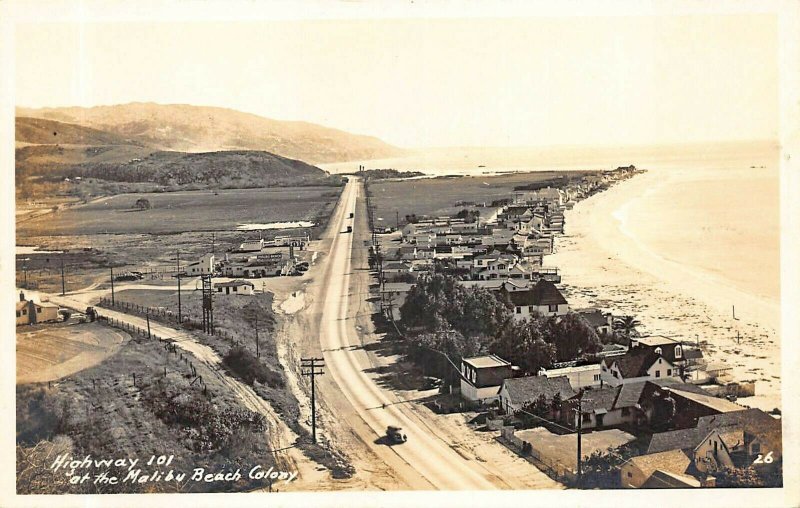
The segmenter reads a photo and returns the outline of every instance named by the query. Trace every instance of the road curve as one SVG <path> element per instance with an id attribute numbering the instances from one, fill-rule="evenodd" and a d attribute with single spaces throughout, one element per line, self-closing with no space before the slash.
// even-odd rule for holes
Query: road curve
<path id="1" fill-rule="evenodd" d="M 353 225 L 349 213 L 356 213 L 356 199 L 363 189 L 360 179 L 351 178 L 344 190 L 328 230 L 333 237 L 324 277 L 324 300 L 321 318 L 321 344 L 327 370 L 358 415 L 374 433 L 376 441 L 383 436 L 388 425 L 401 426 L 408 437 L 408 442 L 390 447 L 392 451 L 422 476 L 436 489 L 449 490 L 479 490 L 497 488 L 491 480 L 494 476 L 480 465 L 458 453 L 445 442 L 435 436 L 410 412 L 405 411 L 392 394 L 381 389 L 365 371 L 371 366 L 366 352 L 362 349 L 355 326 L 348 316 L 351 264 L 354 234 L 346 233 L 347 227 Z M 375 448 L 388 446 L 380 442 L 367 442 L 368 446 Z M 375 450 L 381 454 L 385 450 Z"/>

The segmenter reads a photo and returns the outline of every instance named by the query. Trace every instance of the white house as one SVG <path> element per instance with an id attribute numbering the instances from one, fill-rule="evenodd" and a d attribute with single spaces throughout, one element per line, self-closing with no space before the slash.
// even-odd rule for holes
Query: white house
<path id="1" fill-rule="evenodd" d="M 252 295 L 254 294 L 254 285 L 252 282 L 241 280 L 234 280 L 234 281 L 218 283 L 214 284 L 214 287 L 218 293 L 227 295 L 231 294 Z"/>
<path id="2" fill-rule="evenodd" d="M 601 363 L 601 378 L 605 384 L 612 386 L 622 384 L 661 378 L 680 378 L 681 367 L 686 364 L 682 343 L 666 337 L 653 336 L 639 338 L 633 341 L 630 349 L 623 355 L 604 358 Z"/>
<path id="3" fill-rule="evenodd" d="M 507 292 L 508 297 L 514 307 L 514 317 L 517 319 L 525 319 L 536 313 L 546 316 L 559 316 L 567 314 L 569 310 L 568 303 L 561 293 L 553 283 L 544 279 L 539 279 L 531 289 L 523 291 L 519 291 Z"/>
<path id="4" fill-rule="evenodd" d="M 574 366 L 552 369 L 541 369 L 539 374 L 550 378 L 562 376 L 567 376 L 571 386 L 576 390 L 581 388 L 599 386 L 601 383 L 601 363 L 588 365 Z"/>
<path id="5" fill-rule="evenodd" d="M 464 398 L 470 401 L 479 401 L 485 403 L 497 400 L 501 385 L 506 378 L 510 378 L 513 374 L 513 367 L 509 362 L 495 355 L 487 355 L 479 357 L 463 358 L 461 366 L 461 393 Z"/>
<path id="6" fill-rule="evenodd" d="M 214 254 L 208 253 L 203 255 L 198 262 L 192 263 L 186 266 L 186 273 L 190 276 L 208 275 L 214 273 Z"/>

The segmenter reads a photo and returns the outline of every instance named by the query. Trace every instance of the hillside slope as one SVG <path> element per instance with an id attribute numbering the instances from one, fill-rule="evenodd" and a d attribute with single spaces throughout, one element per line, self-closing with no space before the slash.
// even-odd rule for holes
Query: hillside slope
<path id="1" fill-rule="evenodd" d="M 163 105 L 151 103 L 133 103 L 111 106 L 32 109 L 17 108 L 17 115 L 71 123 L 100 130 L 166 151 L 205 152 L 228 150 L 260 150 L 311 163 L 319 163 L 400 156 L 404 151 L 374 137 L 354 134 L 306 122 L 274 120 L 247 113 L 222 108 L 185 105 Z"/>
<path id="2" fill-rule="evenodd" d="M 88 163 L 64 168 L 64 175 L 73 178 L 77 176 L 102 179 L 109 181 L 140 183 L 148 182 L 169 186 L 193 184 L 206 184 L 212 187 L 238 187 L 322 184 L 328 183 L 329 176 L 325 171 L 301 161 L 290 159 L 265 152 L 255 151 L 226 151 L 202 153 L 191 153 L 159 151 L 140 159 L 135 159 L 123 164 L 109 163 Z"/>

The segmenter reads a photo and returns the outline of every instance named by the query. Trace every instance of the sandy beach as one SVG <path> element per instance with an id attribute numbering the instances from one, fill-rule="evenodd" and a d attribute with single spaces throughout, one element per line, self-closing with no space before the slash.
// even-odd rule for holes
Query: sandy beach
<path id="1" fill-rule="evenodd" d="M 739 404 L 770 410 L 781 406 L 780 385 L 780 305 L 777 202 L 768 202 L 777 191 L 777 172 L 757 174 L 752 170 L 674 170 L 658 169 L 642 174 L 578 203 L 566 216 L 566 234 L 557 240 L 557 253 L 546 258 L 546 264 L 560 267 L 567 298 L 573 308 L 596 306 L 620 315 L 635 315 L 642 323 L 641 332 L 700 342 L 708 362 L 723 362 L 733 368 L 728 374 L 736 381 L 756 381 L 756 397 L 740 398 Z M 761 210 L 752 221 L 740 220 L 754 210 Z M 696 197 L 687 192 L 687 187 L 697 191 Z"/>

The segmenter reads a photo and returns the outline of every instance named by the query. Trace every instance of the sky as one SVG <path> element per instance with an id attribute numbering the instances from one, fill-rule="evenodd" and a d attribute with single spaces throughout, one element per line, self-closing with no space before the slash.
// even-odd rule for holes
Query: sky
<path id="1" fill-rule="evenodd" d="M 778 24 L 775 15 L 716 15 L 680 16 L 545 17 L 458 19 L 379 19 L 296 21 L 30 23 L 16 24 L 15 104 L 27 107 L 118 104 L 132 102 L 177 103 L 226 107 L 277 119 L 302 120 L 377 137 L 402 147 L 455 146 L 627 145 L 763 139 L 777 139 L 779 126 Z"/>

